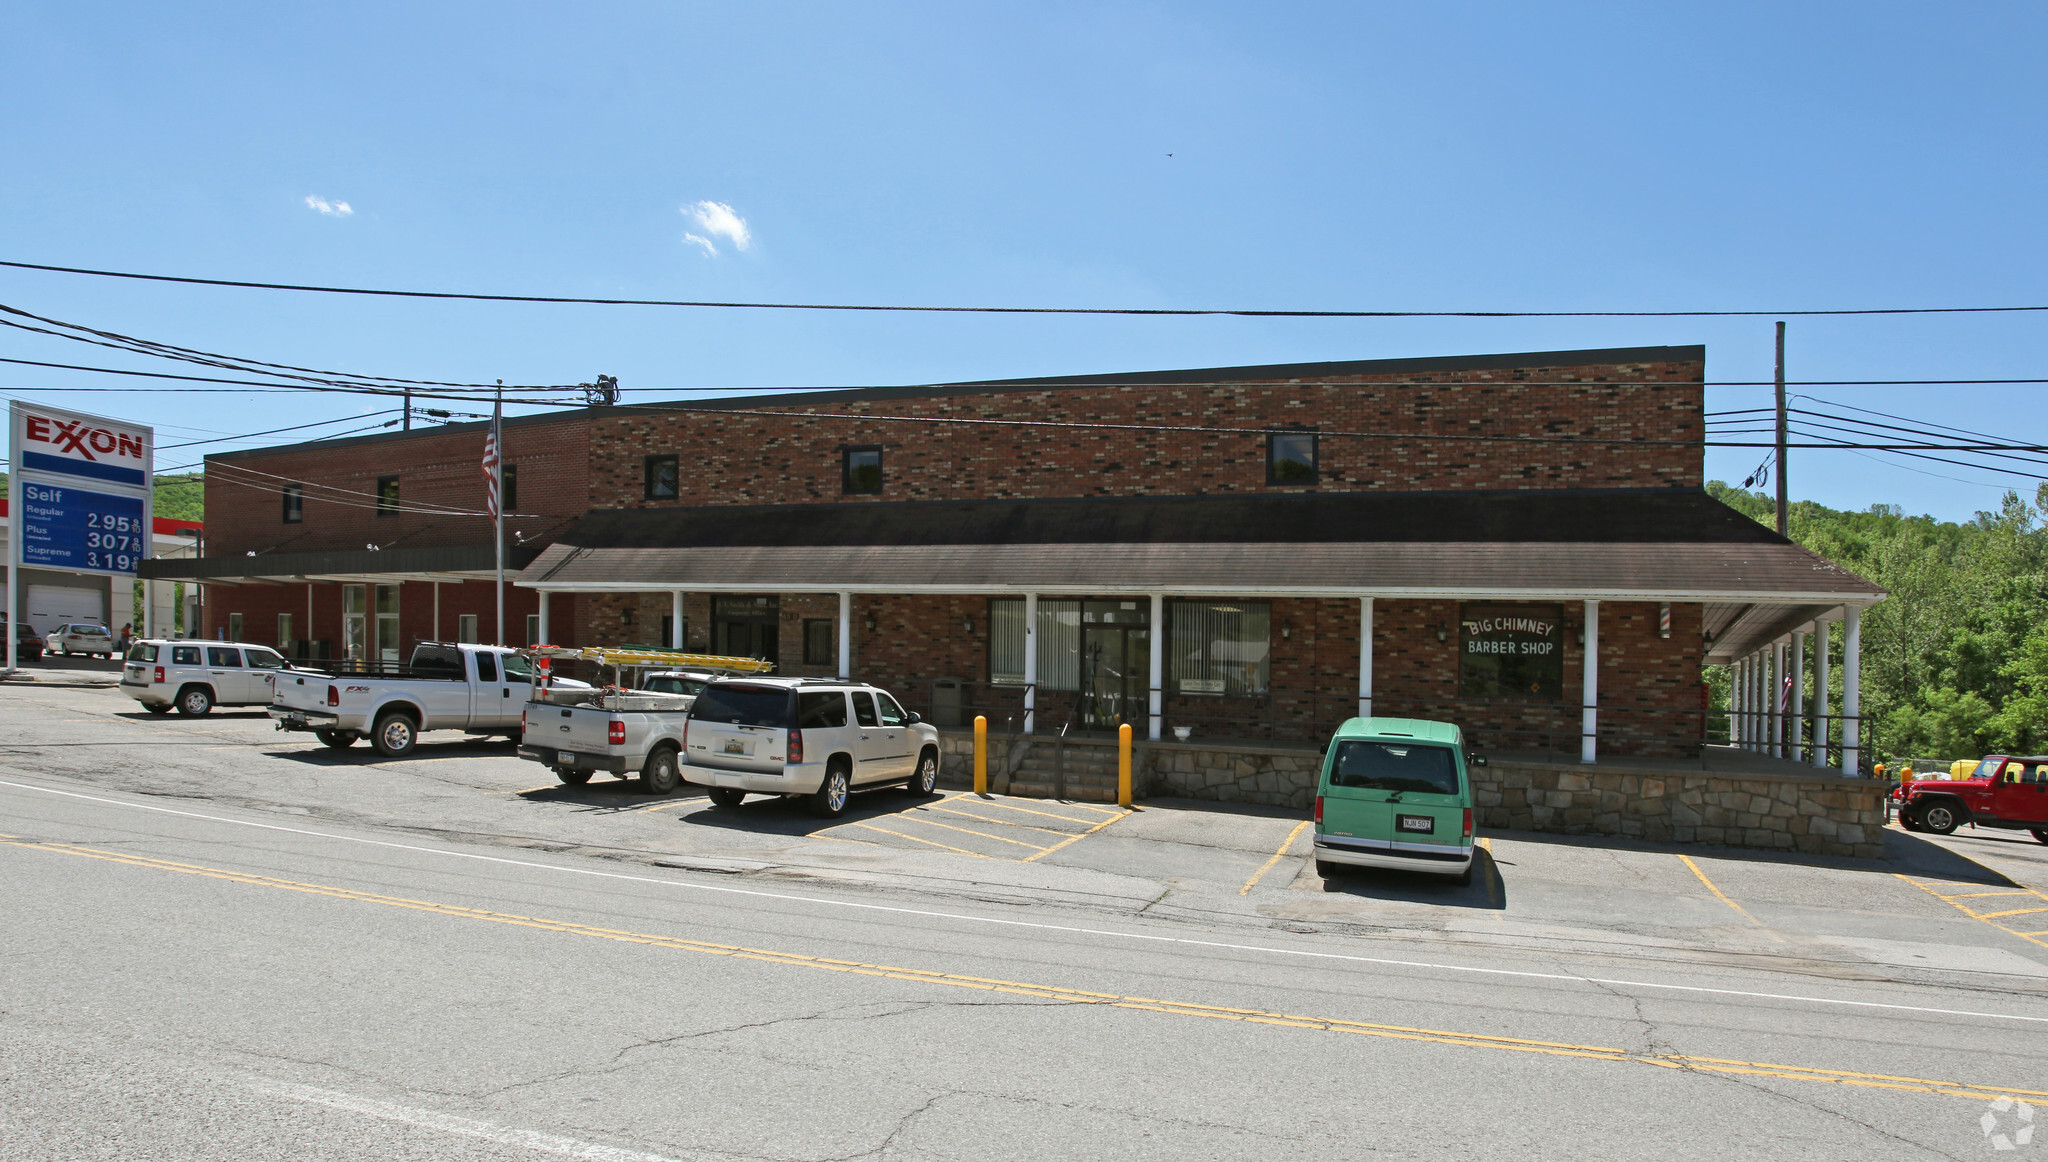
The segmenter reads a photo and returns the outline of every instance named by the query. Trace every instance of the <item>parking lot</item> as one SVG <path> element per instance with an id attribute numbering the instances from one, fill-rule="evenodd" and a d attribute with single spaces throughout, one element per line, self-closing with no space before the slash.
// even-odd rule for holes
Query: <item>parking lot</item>
<path id="1" fill-rule="evenodd" d="M 1099 804 L 977 796 L 955 788 L 927 798 L 892 789 L 856 795 L 843 817 L 820 820 L 795 802 L 757 796 L 738 809 L 717 809 L 691 787 L 660 798 L 641 794 L 635 782 L 602 777 L 584 786 L 563 785 L 501 741 L 429 734 L 412 757 L 382 761 L 364 745 L 341 751 L 275 729 L 263 714 L 219 711 L 200 719 L 149 716 L 112 688 L 8 685 L 0 693 L 0 779 L 90 793 L 96 787 L 200 811 L 209 803 L 465 841 L 592 855 L 695 872 L 864 885 L 876 889 L 1268 928 L 1410 937 L 1642 960 L 1705 961 L 1857 979 L 1967 978 L 2028 991 L 2048 990 L 2048 880 L 2048 850 L 2022 834 L 1963 832 L 1939 839 L 1891 831 L 1885 861 L 1810 858 L 1523 833 L 1485 835 L 1480 869 L 1468 887 L 1421 875 L 1362 872 L 1325 881 L 1314 872 L 1305 819 L 1287 811 L 1172 800 L 1143 802 L 1135 812 Z"/>

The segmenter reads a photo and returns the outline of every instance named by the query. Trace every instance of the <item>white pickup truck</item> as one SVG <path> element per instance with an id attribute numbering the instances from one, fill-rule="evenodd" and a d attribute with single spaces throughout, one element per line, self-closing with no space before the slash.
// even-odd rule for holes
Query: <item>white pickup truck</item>
<path id="1" fill-rule="evenodd" d="M 539 646 L 523 652 L 545 668 L 557 661 L 583 662 L 609 668 L 618 680 L 601 691 L 566 689 L 560 680 L 547 681 L 524 708 L 519 756 L 551 767 L 563 783 L 585 784 L 597 770 L 627 778 L 637 774 L 642 789 L 657 794 L 674 790 L 681 783 L 678 760 L 687 719 L 697 695 L 722 676 L 767 672 L 773 666 L 764 660 L 649 650 Z M 637 689 L 624 689 L 629 673 L 634 676 Z"/>
<path id="2" fill-rule="evenodd" d="M 532 663 L 514 650 L 492 646 L 422 642 L 405 666 L 371 665 L 356 673 L 344 667 L 330 672 L 295 670 L 279 672 L 269 713 L 281 731 L 311 731 L 327 746 L 343 748 L 366 736 L 380 756 L 399 757 L 413 751 L 420 733 L 433 730 L 460 730 L 470 734 L 520 737 L 523 709 L 533 693 Z M 556 687 L 589 689 L 585 683 L 557 679 Z"/>

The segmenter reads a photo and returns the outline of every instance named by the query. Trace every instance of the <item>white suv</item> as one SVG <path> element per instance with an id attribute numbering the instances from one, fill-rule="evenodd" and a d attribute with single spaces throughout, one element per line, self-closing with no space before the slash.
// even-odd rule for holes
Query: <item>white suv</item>
<path id="1" fill-rule="evenodd" d="M 684 781 L 708 787 L 712 803 L 725 807 L 738 806 L 749 792 L 805 797 L 816 813 L 832 817 L 844 811 L 850 791 L 901 785 L 914 794 L 932 794 L 939 772 L 940 748 L 938 731 L 901 707 L 887 692 L 863 683 L 816 679 L 751 677 L 718 679 L 698 694 L 686 724 L 680 775 Z"/>
<path id="2" fill-rule="evenodd" d="M 94 623 L 68 623 L 59 626 L 46 637 L 46 651 L 67 656 L 78 653 L 112 659 L 117 651 L 116 643 L 107 627 Z"/>
<path id="3" fill-rule="evenodd" d="M 174 708 L 186 716 L 206 715 L 214 706 L 270 705 L 277 671 L 287 666 L 286 660 L 270 647 L 227 642 L 199 640 L 143 640 L 130 647 L 118 687 L 152 713 L 163 714 Z"/>

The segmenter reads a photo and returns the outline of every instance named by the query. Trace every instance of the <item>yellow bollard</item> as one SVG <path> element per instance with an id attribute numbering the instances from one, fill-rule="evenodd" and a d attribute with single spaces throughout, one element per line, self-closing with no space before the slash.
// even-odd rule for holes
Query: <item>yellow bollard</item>
<path id="1" fill-rule="evenodd" d="M 974 794 L 987 795 L 987 716 L 977 715 L 974 721 Z"/>
<path id="2" fill-rule="evenodd" d="M 1118 801 L 1120 806 L 1127 808 L 1132 807 L 1132 744 L 1133 730 L 1129 722 L 1119 726 L 1119 748 Z"/>

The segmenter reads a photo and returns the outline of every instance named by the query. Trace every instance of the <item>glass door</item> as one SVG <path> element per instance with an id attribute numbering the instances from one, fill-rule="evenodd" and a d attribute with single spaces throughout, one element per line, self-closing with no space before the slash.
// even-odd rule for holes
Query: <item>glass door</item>
<path id="1" fill-rule="evenodd" d="M 344 657 L 351 661 L 366 661 L 368 646 L 365 601 L 365 586 L 360 584 L 344 584 L 343 593 Z"/>
<path id="2" fill-rule="evenodd" d="M 1092 601 L 1084 603 L 1080 647 L 1082 729 L 1111 730 L 1126 722 L 1137 724 L 1149 716 L 1149 603 L 1139 601 Z"/>

